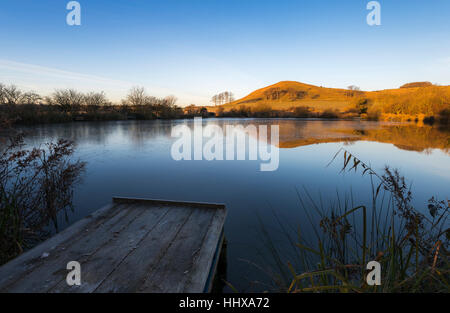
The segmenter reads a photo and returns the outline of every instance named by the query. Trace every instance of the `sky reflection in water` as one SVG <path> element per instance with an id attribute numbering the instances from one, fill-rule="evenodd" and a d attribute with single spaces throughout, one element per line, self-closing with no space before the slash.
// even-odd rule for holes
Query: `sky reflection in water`
<path id="1" fill-rule="evenodd" d="M 75 211 L 70 216 L 71 224 L 111 201 L 112 196 L 135 197 L 225 203 L 229 211 L 225 229 L 228 242 L 228 280 L 241 290 L 257 291 L 264 287 L 251 285 L 250 280 L 264 280 L 259 270 L 240 259 L 261 264 L 265 254 L 261 241 L 261 229 L 257 214 L 269 230 L 273 230 L 274 242 L 286 251 L 287 256 L 292 252 L 281 235 L 276 232 L 277 225 L 273 213 L 293 228 L 306 222 L 299 204 L 298 194 L 305 196 L 306 189 L 315 201 L 326 205 L 337 201 L 337 195 L 357 205 L 369 202 L 370 179 L 359 174 L 350 173 L 339 174 L 343 159 L 338 159 L 328 167 L 326 166 L 340 147 L 344 147 L 377 170 L 381 172 L 385 164 L 399 169 L 412 185 L 415 206 L 424 209 L 427 201 L 432 195 L 445 200 L 449 196 L 450 176 L 450 130 L 446 129 L 374 122 L 316 120 L 210 119 L 203 123 L 216 123 L 221 126 L 228 124 L 270 124 L 275 123 L 280 125 L 280 168 L 274 172 L 259 172 L 260 161 L 173 161 L 170 154 L 171 145 L 176 140 L 170 136 L 172 127 L 180 123 L 193 127 L 193 121 L 135 121 L 47 125 L 23 128 L 28 132 L 27 144 L 34 146 L 59 138 L 69 138 L 77 142 L 76 157 L 88 163 L 82 184 L 77 187 L 75 195 Z"/>

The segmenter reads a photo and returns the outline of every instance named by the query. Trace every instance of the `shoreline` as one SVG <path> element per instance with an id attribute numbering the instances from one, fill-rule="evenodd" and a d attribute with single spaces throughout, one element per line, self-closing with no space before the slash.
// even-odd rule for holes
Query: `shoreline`
<path id="1" fill-rule="evenodd" d="M 196 117 L 201 117 L 204 119 L 235 119 L 239 120 L 250 119 L 286 120 L 324 121 L 353 121 L 376 122 L 387 122 L 421 126 L 425 125 L 432 126 L 450 126 L 450 124 L 444 122 L 442 123 L 438 118 L 430 121 L 423 117 L 420 119 L 414 119 L 410 116 L 402 115 L 393 115 L 391 114 L 378 119 L 359 117 L 306 117 L 284 116 L 218 116 L 184 115 L 179 117 L 171 118 L 111 118 L 89 119 L 91 118 L 69 117 L 66 119 L 52 121 L 32 122 L 21 122 L 20 117 L 10 124 L 13 126 L 31 126 L 55 124 L 65 124 L 85 122 L 103 122 L 126 121 L 164 121 L 187 120 L 192 120 Z"/>

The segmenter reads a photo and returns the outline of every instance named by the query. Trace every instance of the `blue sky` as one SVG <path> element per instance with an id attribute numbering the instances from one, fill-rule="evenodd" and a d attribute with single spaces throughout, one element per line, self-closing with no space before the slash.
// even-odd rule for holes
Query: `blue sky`
<path id="1" fill-rule="evenodd" d="M 0 83 L 13 83 L 27 90 L 32 90 L 46 94 L 57 88 L 73 87 L 82 90 L 104 90 L 112 100 L 120 100 L 133 85 L 144 86 L 150 94 L 157 96 L 176 95 L 180 105 L 195 104 L 206 105 L 213 94 L 226 90 L 233 91 L 238 98 L 258 88 L 284 80 L 292 80 L 330 87 L 343 88 L 354 83 L 365 90 L 395 88 L 406 82 L 426 80 L 445 85 L 450 84 L 450 0 L 381 0 L 382 26 L 368 26 L 366 22 L 368 0 L 158 0 L 80 0 L 82 26 L 67 26 L 66 21 L 66 0 L 0 0 Z"/>

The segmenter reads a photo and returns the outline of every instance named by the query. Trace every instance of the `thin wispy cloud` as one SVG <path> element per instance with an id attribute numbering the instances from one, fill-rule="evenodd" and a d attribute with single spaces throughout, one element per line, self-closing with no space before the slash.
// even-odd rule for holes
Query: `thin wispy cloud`
<path id="1" fill-rule="evenodd" d="M 37 65 L 22 63 L 17 62 L 3 59 L 0 59 L 0 69 L 4 69 L 22 72 L 32 74 L 49 76 L 57 78 L 61 78 L 69 80 L 89 82 L 90 83 L 99 83 L 103 84 L 105 83 L 116 86 L 120 86 L 133 84 L 129 82 L 111 79 L 98 76 L 90 75 L 51 68 Z"/>
<path id="2" fill-rule="evenodd" d="M 39 92 L 47 93 L 58 88 L 74 88 L 84 90 L 103 90 L 111 97 L 113 101 L 118 101 L 125 96 L 127 91 L 133 86 L 142 85 L 154 95 L 161 97 L 173 94 L 178 97 L 181 97 L 188 102 L 205 101 L 205 97 L 183 93 L 177 93 L 170 89 L 157 86 L 150 86 L 137 82 L 113 79 L 106 77 L 63 70 L 39 65 L 23 63 L 5 59 L 0 59 L 0 72 L 3 79 L 11 79 L 5 83 L 14 83 Z M 184 105 L 188 103 L 180 103 Z"/>

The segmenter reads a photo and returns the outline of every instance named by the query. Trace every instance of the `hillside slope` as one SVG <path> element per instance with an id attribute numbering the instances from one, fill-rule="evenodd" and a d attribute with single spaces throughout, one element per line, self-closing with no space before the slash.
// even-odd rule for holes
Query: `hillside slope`
<path id="1" fill-rule="evenodd" d="M 444 110 L 450 110 L 450 86 L 436 86 L 422 83 L 415 85 L 415 83 L 407 84 L 409 88 L 402 88 L 367 92 L 369 91 L 328 88 L 311 85 L 293 81 L 284 81 L 256 90 L 245 97 L 225 105 L 208 107 L 208 111 L 219 112 L 229 112 L 233 110 L 248 110 L 253 111 L 270 110 L 292 112 L 300 107 L 307 108 L 309 112 L 317 112 L 332 111 L 340 113 L 367 114 L 401 115 L 416 116 L 428 116 L 439 115 Z"/>
<path id="2" fill-rule="evenodd" d="M 328 109 L 344 109 L 349 103 L 349 97 L 354 92 L 343 89 L 325 88 L 293 81 L 283 81 L 278 83 L 255 91 L 243 98 L 235 101 L 229 104 L 223 105 L 224 109 L 230 109 L 237 106 L 244 105 L 252 107 L 259 105 L 269 105 L 276 110 L 285 110 L 296 106 L 307 105 L 321 110 Z"/>

